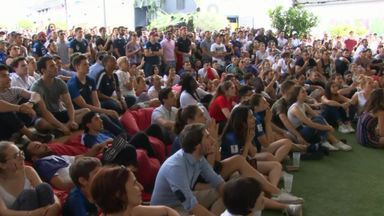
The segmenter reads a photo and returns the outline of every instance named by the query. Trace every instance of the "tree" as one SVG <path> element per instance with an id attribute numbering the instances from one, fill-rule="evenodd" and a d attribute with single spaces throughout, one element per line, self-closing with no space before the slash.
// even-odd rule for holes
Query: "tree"
<path id="1" fill-rule="evenodd" d="M 318 23 L 318 17 L 304 9 L 301 5 L 296 5 L 298 6 L 291 7 L 287 10 L 284 10 L 282 6 L 278 6 L 274 9 L 268 12 L 272 23 L 272 27 L 276 28 L 279 31 L 284 31 L 287 35 L 291 36 L 293 31 L 296 31 L 299 35 L 306 34 L 310 32 L 311 28 L 315 27 Z"/>

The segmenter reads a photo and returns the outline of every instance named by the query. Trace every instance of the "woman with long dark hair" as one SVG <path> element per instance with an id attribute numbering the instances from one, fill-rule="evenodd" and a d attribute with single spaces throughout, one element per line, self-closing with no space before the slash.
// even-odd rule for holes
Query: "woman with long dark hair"
<path id="1" fill-rule="evenodd" d="M 340 150 L 347 151 L 353 150 L 351 146 L 345 144 L 339 140 L 332 134 L 334 130 L 332 126 L 327 123 L 325 119 L 316 112 L 307 104 L 305 102 L 307 95 L 306 91 L 303 87 L 299 86 L 295 86 L 291 92 L 291 96 L 289 100 L 290 107 L 287 114 L 289 120 L 292 124 L 299 132 L 307 142 L 315 146 L 315 148 L 317 144 L 321 144 L 324 147 L 332 151 Z"/>
<path id="2" fill-rule="evenodd" d="M 380 148 L 384 148 L 384 99 L 383 101 L 384 95 L 384 89 L 380 88 L 373 91 L 365 105 L 363 112 L 358 120 L 357 127 L 357 139 L 358 143 L 362 145 L 367 147 Z"/>
<path id="3" fill-rule="evenodd" d="M 347 98 L 339 93 L 339 86 L 335 81 L 331 81 L 326 84 L 324 96 L 320 97 L 323 104 L 324 109 L 321 115 L 326 119 L 328 123 L 334 126 L 338 125 L 338 131 L 342 133 L 350 133 L 355 131 L 351 125 L 352 116 L 349 115 L 349 109 L 351 105 L 351 101 Z"/>

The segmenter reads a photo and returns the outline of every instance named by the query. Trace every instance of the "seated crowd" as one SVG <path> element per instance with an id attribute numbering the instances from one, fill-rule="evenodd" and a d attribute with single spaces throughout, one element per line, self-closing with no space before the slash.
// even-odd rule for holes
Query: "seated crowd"
<path id="1" fill-rule="evenodd" d="M 24 216 L 55 215 L 81 216 L 94 215 L 223 215 L 261 215 L 263 209 L 278 210 L 289 216 L 302 215 L 304 199 L 284 191 L 279 185 L 283 172 L 297 171 L 299 167 L 291 165 L 289 158 L 293 152 L 300 152 L 303 159 L 319 160 L 332 151 L 351 151 L 352 147 L 336 136 L 335 129 L 342 133 L 356 133 L 358 144 L 374 148 L 384 148 L 384 47 L 380 38 L 372 35 L 359 41 L 354 39 L 353 32 L 345 39 L 341 37 L 317 39 L 305 36 L 300 39 L 296 33 L 287 38 L 281 31 L 276 38 L 271 30 L 242 28 L 232 31 L 225 29 L 215 32 L 189 32 L 186 27 L 171 26 L 163 32 L 157 30 L 134 32 L 121 27 L 108 36 L 104 27 L 100 28 L 98 34 L 93 31 L 86 33 L 80 26 L 72 31 L 56 30 L 52 23 L 47 32 L 40 32 L 31 40 L 16 32 L 9 33 L 5 40 L 0 41 L 0 122 L 0 196 L 0 215 Z"/>

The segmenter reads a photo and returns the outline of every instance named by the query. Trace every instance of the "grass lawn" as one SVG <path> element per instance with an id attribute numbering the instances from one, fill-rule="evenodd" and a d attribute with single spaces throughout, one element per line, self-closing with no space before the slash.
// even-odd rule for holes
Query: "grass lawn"
<path id="1" fill-rule="evenodd" d="M 337 137 L 347 139 L 347 143 L 353 147 L 352 152 L 331 152 L 330 156 L 326 156 L 323 160 L 315 161 L 301 161 L 301 166 L 299 171 L 294 173 L 292 194 L 305 198 L 304 209 L 304 216 L 360 216 L 364 215 L 369 216 L 384 215 L 384 184 L 384 168 L 383 161 L 384 154 L 383 150 L 365 148 L 356 143 L 355 134 L 344 135 L 337 133 Z M 262 216 L 273 216 L 282 215 L 278 211 L 265 210 Z"/>

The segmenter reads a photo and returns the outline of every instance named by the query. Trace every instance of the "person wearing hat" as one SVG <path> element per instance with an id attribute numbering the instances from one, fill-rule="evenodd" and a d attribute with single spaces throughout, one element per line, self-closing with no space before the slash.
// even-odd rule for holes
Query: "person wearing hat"
<path id="1" fill-rule="evenodd" d="M 153 66 L 155 65 L 159 66 L 160 64 L 160 58 L 163 54 L 163 50 L 160 43 L 158 41 L 158 36 L 157 32 L 152 31 L 149 36 L 150 36 L 149 40 L 144 46 L 144 62 L 145 60 L 144 68 L 144 72 L 146 77 L 150 76 L 151 75 Z"/>
<path id="2" fill-rule="evenodd" d="M 47 49 L 44 45 L 47 40 L 46 38 L 46 34 L 43 32 L 39 32 L 37 36 L 37 40 L 33 43 L 32 48 L 32 54 L 36 59 L 37 60 L 43 56 L 47 54 L 48 50 Z"/>

